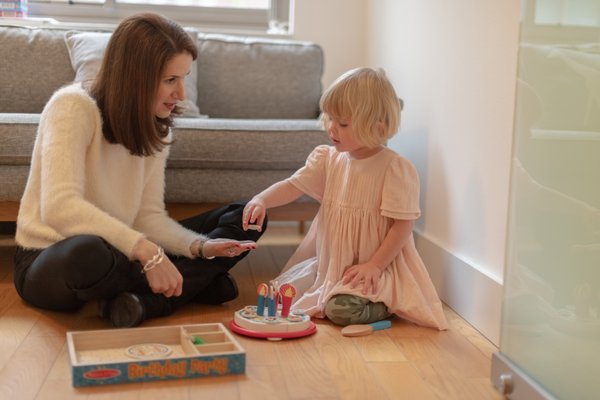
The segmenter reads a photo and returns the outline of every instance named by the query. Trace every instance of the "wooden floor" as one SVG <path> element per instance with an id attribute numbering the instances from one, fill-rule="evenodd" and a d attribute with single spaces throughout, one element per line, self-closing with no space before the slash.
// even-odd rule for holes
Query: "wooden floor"
<path id="1" fill-rule="evenodd" d="M 317 320 L 317 333 L 307 338 L 274 342 L 237 336 L 247 355 L 246 373 L 242 375 L 75 389 L 71 384 L 70 367 L 66 348 L 65 333 L 70 330 L 110 329 L 109 322 L 96 317 L 93 303 L 74 314 L 63 314 L 38 310 L 25 305 L 17 295 L 12 282 L 12 255 L 15 248 L 5 243 L 0 248 L 0 399 L 133 399 L 217 399 L 221 400 L 250 399 L 270 400 L 295 399 L 443 399 L 478 400 L 503 398 L 494 389 L 489 378 L 492 353 L 497 349 L 449 308 L 445 309 L 451 328 L 444 332 L 418 327 L 398 319 L 394 320 L 392 328 L 359 338 L 341 337 L 340 328 L 326 321 Z M 234 311 L 256 301 L 256 285 L 273 278 L 292 252 L 300 237 L 295 226 L 283 225 L 271 227 L 259 243 L 259 247 L 231 271 L 240 285 L 240 298 L 222 306 L 190 305 L 170 317 L 146 321 L 143 326 L 171 325 L 210 322 L 229 323 Z"/>

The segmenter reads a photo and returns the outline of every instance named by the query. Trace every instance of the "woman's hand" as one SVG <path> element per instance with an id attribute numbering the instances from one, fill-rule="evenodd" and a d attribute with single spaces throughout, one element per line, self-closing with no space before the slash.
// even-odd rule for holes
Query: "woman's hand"
<path id="1" fill-rule="evenodd" d="M 146 276 L 151 290 L 155 293 L 161 293 L 167 297 L 176 296 L 180 296 L 182 292 L 183 277 L 172 262 L 164 255 L 161 262 L 157 264 L 151 269 L 146 272 Z M 133 248 L 132 257 L 140 262 L 143 266 L 155 257 L 159 250 L 159 246 L 146 239 L 141 239 Z"/>
<path id="2" fill-rule="evenodd" d="M 382 271 L 375 265 L 368 263 L 357 264 L 347 268 L 343 275 L 343 283 L 346 284 L 350 283 L 350 287 L 354 289 L 356 287 L 362 282 L 363 286 L 362 293 L 365 295 L 369 293 L 369 289 L 373 293 L 378 292 L 378 286 Z"/>
<path id="3" fill-rule="evenodd" d="M 266 213 L 267 208 L 264 200 L 260 196 L 256 196 L 248 202 L 244 208 L 243 215 L 242 226 L 245 231 L 249 229 L 249 224 L 254 224 L 258 226 L 258 231 L 261 232 Z"/>
<path id="4" fill-rule="evenodd" d="M 210 239 L 205 242 L 203 246 L 203 253 L 204 257 L 236 257 L 245 252 L 256 248 L 257 246 L 255 242 L 251 241 L 239 241 L 231 239 L 222 239 L 218 238 L 216 239 Z"/>
<path id="5" fill-rule="evenodd" d="M 172 262 L 171 262 L 165 254 L 162 262 L 156 265 L 157 266 L 146 273 L 147 279 L 150 287 L 154 293 L 160 293 L 167 297 L 176 296 L 180 296 L 182 292 L 183 277 Z"/>

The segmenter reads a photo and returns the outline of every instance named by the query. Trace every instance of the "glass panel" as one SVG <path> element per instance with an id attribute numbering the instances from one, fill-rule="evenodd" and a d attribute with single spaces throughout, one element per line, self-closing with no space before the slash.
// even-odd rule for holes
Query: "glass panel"
<path id="1" fill-rule="evenodd" d="M 539 26 L 533 16 L 524 15 L 521 32 L 511 186 L 511 203 L 500 352 L 551 393 L 562 399 L 593 399 L 600 394 L 600 270 L 600 49 L 598 19 L 593 27 Z M 535 16 L 540 15 L 533 0 L 523 0 L 524 10 L 535 10 Z M 600 9 L 600 0 L 579 1 L 594 10 Z M 537 6 L 553 4 L 557 1 L 539 1 Z"/>
<path id="2" fill-rule="evenodd" d="M 538 24 L 556 24 L 576 26 L 597 26 L 600 21 L 600 6 L 597 0 L 537 0 L 535 7 L 535 22 Z"/>

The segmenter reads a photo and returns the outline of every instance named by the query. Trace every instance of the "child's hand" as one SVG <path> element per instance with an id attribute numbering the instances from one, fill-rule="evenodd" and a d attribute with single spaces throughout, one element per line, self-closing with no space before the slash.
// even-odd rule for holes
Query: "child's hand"
<path id="1" fill-rule="evenodd" d="M 255 197 L 247 203 L 244 209 L 243 214 L 242 226 L 245 231 L 249 229 L 249 224 L 253 224 L 257 225 L 257 229 L 260 233 L 266 214 L 266 206 L 263 200 L 259 197 Z"/>
<path id="2" fill-rule="evenodd" d="M 380 269 L 375 266 L 368 263 L 363 264 L 357 264 L 347 268 L 343 275 L 343 283 L 346 284 L 350 283 L 350 288 L 355 288 L 363 282 L 363 288 L 362 293 L 365 295 L 369 293 L 369 289 L 373 293 L 377 292 L 379 282 L 382 272 Z"/>

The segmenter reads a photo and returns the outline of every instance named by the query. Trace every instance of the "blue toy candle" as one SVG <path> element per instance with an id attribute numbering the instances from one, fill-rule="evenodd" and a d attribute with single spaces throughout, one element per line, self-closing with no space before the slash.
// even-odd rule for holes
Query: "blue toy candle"
<path id="1" fill-rule="evenodd" d="M 258 297 L 257 305 L 257 309 L 256 311 L 257 315 L 262 316 L 264 315 L 265 301 L 265 297 L 260 295 Z"/>
<path id="2" fill-rule="evenodd" d="M 258 287 L 257 292 L 258 293 L 257 308 L 256 312 L 258 316 L 264 316 L 265 300 L 268 294 L 268 287 L 265 283 L 261 283 Z"/>
<path id="3" fill-rule="evenodd" d="M 276 311 L 275 296 L 271 293 L 268 298 L 268 316 L 271 317 L 276 317 Z"/>

